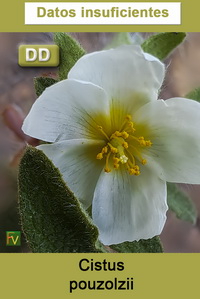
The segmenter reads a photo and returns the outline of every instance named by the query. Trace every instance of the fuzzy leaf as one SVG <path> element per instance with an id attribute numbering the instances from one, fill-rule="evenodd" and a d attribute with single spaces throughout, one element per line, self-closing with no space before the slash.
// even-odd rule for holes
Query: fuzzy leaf
<path id="1" fill-rule="evenodd" d="M 198 102 L 200 102 L 200 88 L 197 88 L 195 89 L 189 93 L 185 96 L 186 98 L 196 100 Z"/>
<path id="2" fill-rule="evenodd" d="M 115 48 L 123 44 L 128 44 L 128 45 L 132 44 L 131 38 L 129 32 L 119 32 L 121 33 L 116 33 L 111 41 L 105 48 L 106 49 Z"/>
<path id="3" fill-rule="evenodd" d="M 125 242 L 123 243 L 110 246 L 112 249 L 118 252 L 123 253 L 121 252 L 132 253 L 162 253 L 163 251 L 163 249 L 159 237 L 154 237 L 154 238 L 146 240 L 141 240 L 137 242 L 138 241 L 130 242 Z"/>
<path id="4" fill-rule="evenodd" d="M 39 97 L 43 92 L 46 88 L 56 83 L 57 82 L 55 79 L 47 77 L 38 77 L 34 78 L 34 85 L 36 93 L 37 96 Z"/>
<path id="5" fill-rule="evenodd" d="M 193 203 L 185 193 L 184 193 L 179 189 L 178 189 L 176 185 L 172 183 L 168 183 L 167 186 L 167 195 L 168 193 L 167 199 L 168 205 L 170 210 L 174 212 L 179 219 L 190 222 L 195 225 L 197 218 L 197 212 Z"/>
<path id="6" fill-rule="evenodd" d="M 59 72 L 59 76 L 60 80 L 66 79 L 69 71 L 80 58 L 85 54 L 85 50 L 79 45 L 77 41 L 72 38 L 72 37 L 65 33 L 64 33 L 59 32 L 54 34 L 54 40 L 55 44 L 59 46 L 60 52 L 60 59 Z"/>
<path id="7" fill-rule="evenodd" d="M 184 39 L 186 36 L 186 34 L 182 32 L 168 32 L 164 33 L 160 33 L 155 35 L 150 36 L 147 40 L 144 41 L 142 45 L 143 51 L 153 55 L 159 59 L 162 60 L 166 58 Z"/>
<path id="8" fill-rule="evenodd" d="M 29 244 L 33 252 L 97 252 L 95 245 L 98 235 L 98 230 L 90 221 L 82 209 L 78 201 L 67 187 L 64 182 L 59 171 L 46 156 L 43 152 L 35 148 L 28 147 L 21 161 L 19 172 L 19 187 L 20 211 L 23 229 Z"/>

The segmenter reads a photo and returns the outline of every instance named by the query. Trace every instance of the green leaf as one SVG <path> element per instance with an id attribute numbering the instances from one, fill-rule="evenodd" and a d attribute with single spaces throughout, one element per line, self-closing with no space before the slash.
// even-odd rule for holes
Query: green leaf
<path id="1" fill-rule="evenodd" d="M 118 252 L 123 253 L 121 252 L 132 253 L 162 253 L 163 251 L 163 249 L 159 237 L 154 237 L 154 238 L 146 240 L 141 240 L 137 242 L 138 241 L 130 242 L 125 242 L 123 243 L 110 246 L 112 249 Z"/>
<path id="2" fill-rule="evenodd" d="M 123 44 L 128 44 L 128 45 L 132 44 L 131 38 L 129 33 L 127 32 L 119 32 L 121 33 L 116 33 L 114 36 L 114 37 L 111 41 L 105 48 L 106 49 L 114 48 L 119 46 Z"/>
<path id="3" fill-rule="evenodd" d="M 195 207 L 193 203 L 185 193 L 184 193 L 179 189 L 178 189 L 176 185 L 172 183 L 168 183 L 167 186 L 167 200 L 169 208 L 169 209 L 173 211 L 179 219 L 190 222 L 194 224 L 196 223 L 197 217 L 197 212 Z"/>
<path id="4" fill-rule="evenodd" d="M 43 92 L 46 88 L 56 83 L 57 82 L 55 79 L 47 77 L 37 77 L 35 78 L 34 79 L 34 83 L 36 94 L 39 97 Z"/>
<path id="5" fill-rule="evenodd" d="M 176 32 L 178 33 L 172 32 L 169 32 L 165 33 L 161 33 L 154 35 L 150 36 L 147 40 L 146 39 L 142 45 L 143 51 L 153 55 L 159 59 L 162 60 L 166 58 L 170 53 L 173 49 L 174 49 L 183 41 L 186 36 L 186 34 L 182 32 Z"/>
<path id="6" fill-rule="evenodd" d="M 59 72 L 59 76 L 60 80 L 66 79 L 69 71 L 80 58 L 85 54 L 85 50 L 80 46 L 80 44 L 70 36 L 65 33 L 64 33 L 59 32 L 54 34 L 54 40 L 55 44 L 59 46 L 60 52 L 60 59 Z"/>
<path id="7" fill-rule="evenodd" d="M 186 98 L 196 100 L 198 102 L 200 102 L 200 88 L 197 88 L 195 89 L 186 95 Z"/>
<path id="8" fill-rule="evenodd" d="M 98 236 L 98 230 L 91 222 L 81 207 L 78 201 L 70 190 L 66 186 L 59 171 L 45 155 L 43 152 L 35 148 L 28 147 L 21 161 L 19 172 L 19 187 L 20 211 L 23 229 L 29 244 L 33 252 L 97 252 L 95 246 Z"/>

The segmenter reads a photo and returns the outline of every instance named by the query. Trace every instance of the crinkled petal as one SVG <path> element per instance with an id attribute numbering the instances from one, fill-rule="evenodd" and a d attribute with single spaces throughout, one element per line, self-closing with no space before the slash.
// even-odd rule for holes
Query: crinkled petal
<path id="1" fill-rule="evenodd" d="M 97 124 L 96 122 L 101 115 L 108 115 L 108 101 L 107 96 L 103 89 L 88 82 L 82 82 L 75 80 L 64 80 L 46 89 L 33 105 L 29 113 L 24 122 L 22 129 L 26 134 L 39 139 L 50 142 L 61 140 L 84 138 L 96 138 L 96 133 Z"/>
<path id="2" fill-rule="evenodd" d="M 103 167 L 102 162 L 96 159 L 96 153 L 98 153 L 102 147 L 102 141 L 95 141 L 82 139 L 80 140 L 73 140 L 57 142 L 53 144 L 48 144 L 40 145 L 38 149 L 42 150 L 53 162 L 58 168 L 62 174 L 63 178 L 67 185 L 86 208 L 91 204 L 94 192 L 95 187 Z"/>
<path id="3" fill-rule="evenodd" d="M 74 79 L 82 80 L 90 82 L 102 87 L 108 94 L 110 99 L 114 99 L 115 103 L 119 102 L 126 106 L 129 111 L 136 110 L 148 101 L 157 99 L 158 91 L 163 81 L 165 71 L 164 66 L 158 59 L 151 55 L 143 53 L 140 46 L 136 45 L 124 45 L 115 49 L 111 49 L 106 51 L 95 52 L 84 56 L 76 63 L 69 73 L 68 77 Z"/>
<path id="4" fill-rule="evenodd" d="M 149 166 L 150 165 L 154 168 L 160 178 L 170 182 L 197 184 L 200 184 L 200 108 L 200 104 L 192 100 L 181 98 L 173 98 L 166 101 L 159 100 L 159 101 L 149 103 L 141 108 L 135 115 L 135 122 L 143 124 L 146 123 L 153 145 L 152 147 L 147 149 L 146 153 Z"/>
<path id="5" fill-rule="evenodd" d="M 99 229 L 100 235 L 100 239 L 104 245 L 108 245 L 121 243 L 125 241 L 132 241 L 142 239 L 148 239 L 160 234 L 163 228 L 166 218 L 167 205 L 166 202 L 166 186 L 165 182 L 161 180 L 150 170 L 146 167 L 142 167 L 142 174 L 139 176 L 130 176 L 127 171 L 122 172 L 120 170 L 109 173 L 102 172 L 97 184 L 94 195 L 92 215 L 94 222 Z"/>

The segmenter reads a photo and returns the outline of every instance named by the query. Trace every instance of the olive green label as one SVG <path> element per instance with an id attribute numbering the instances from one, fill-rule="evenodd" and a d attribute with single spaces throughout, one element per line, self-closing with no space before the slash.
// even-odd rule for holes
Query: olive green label
<path id="1" fill-rule="evenodd" d="M 23 67 L 55 67 L 59 65 L 59 47 L 56 45 L 20 45 L 18 51 L 18 64 Z"/>

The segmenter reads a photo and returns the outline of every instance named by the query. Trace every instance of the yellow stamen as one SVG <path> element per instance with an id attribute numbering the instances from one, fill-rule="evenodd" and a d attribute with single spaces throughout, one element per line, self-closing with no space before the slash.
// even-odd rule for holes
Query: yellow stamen
<path id="1" fill-rule="evenodd" d="M 109 167 L 109 158 L 111 154 L 111 152 L 109 152 L 106 158 L 106 163 L 104 171 L 108 173 L 112 171 L 111 170 Z"/>
<path id="2" fill-rule="evenodd" d="M 149 147 L 153 145 L 153 143 L 149 140 L 146 141 L 146 146 L 148 146 Z"/>
<path id="3" fill-rule="evenodd" d="M 103 170 L 107 173 L 111 172 L 111 170 L 112 169 L 106 168 Z"/>
<path id="4" fill-rule="evenodd" d="M 119 131 L 117 130 L 109 137 L 104 130 L 102 126 L 98 126 L 98 130 L 103 134 L 106 139 L 106 145 L 102 148 L 101 152 L 97 154 L 96 159 L 101 160 L 105 157 L 105 166 L 104 171 L 108 173 L 113 169 L 118 170 L 121 164 L 125 164 L 128 171 L 130 175 L 134 175 L 136 176 L 140 175 L 140 164 L 145 165 L 148 161 L 142 157 L 142 152 L 144 147 L 148 147 L 152 146 L 152 142 L 149 140 L 145 140 L 144 136 L 138 136 L 140 137 L 135 136 L 135 130 L 134 125 L 132 121 L 131 115 L 127 115 Z"/>
<path id="5" fill-rule="evenodd" d="M 113 164 L 115 169 L 118 169 L 119 167 L 119 165 L 120 159 L 114 156 L 113 159 Z"/>
<path id="6" fill-rule="evenodd" d="M 140 175 L 140 170 L 138 165 L 132 166 L 127 165 L 128 170 L 130 175 L 136 175 L 136 176 Z"/>
<path id="7" fill-rule="evenodd" d="M 106 146 L 102 148 L 102 153 L 107 153 L 108 151 L 108 147 Z"/>
<path id="8" fill-rule="evenodd" d="M 108 136 L 104 131 L 102 126 L 97 126 L 100 132 L 109 140 L 109 137 Z"/>
<path id="9" fill-rule="evenodd" d="M 129 160 L 129 164 L 130 162 L 133 164 L 131 165 L 136 165 L 135 159 L 131 152 L 127 149 L 127 151 L 132 161 L 130 161 L 130 158 Z"/>
<path id="10" fill-rule="evenodd" d="M 127 123 L 131 122 L 132 124 L 131 119 L 132 119 L 131 115 L 126 115 L 125 120 L 122 124 L 121 128 L 120 126 L 120 131 L 122 131 L 122 129 L 123 129 L 126 124 L 127 126 Z"/>
<path id="11" fill-rule="evenodd" d="M 110 148 L 112 153 L 117 153 L 118 152 L 117 148 L 113 147 L 109 142 L 108 144 Z"/>
<path id="12" fill-rule="evenodd" d="M 103 159 L 103 155 L 102 152 L 97 154 L 96 159 L 100 160 Z"/>
<path id="13" fill-rule="evenodd" d="M 113 157 L 113 162 L 116 164 L 118 164 L 120 160 L 119 158 L 115 157 Z"/>
<path id="14" fill-rule="evenodd" d="M 118 169 L 120 165 L 118 164 L 114 164 L 114 169 Z"/>
<path id="15" fill-rule="evenodd" d="M 146 159 L 142 159 L 141 163 L 144 165 L 147 164 L 147 160 Z"/>
<path id="16" fill-rule="evenodd" d="M 137 141 L 141 146 L 145 146 L 149 147 L 152 146 L 152 142 L 149 140 L 145 140 L 143 136 L 137 137 L 131 135 L 130 138 Z"/>
<path id="17" fill-rule="evenodd" d="M 127 121 L 128 119 L 130 121 L 132 119 L 131 115 L 126 115 L 125 119 L 126 118 Z"/>
<path id="18" fill-rule="evenodd" d="M 125 131 L 124 130 L 121 134 L 121 136 L 125 139 L 127 139 L 129 136 L 129 134 Z"/>
<path id="19" fill-rule="evenodd" d="M 134 126 L 133 122 L 129 121 L 131 122 L 128 122 L 128 126 L 134 133 L 136 130 L 134 127 Z"/>
<path id="20" fill-rule="evenodd" d="M 148 162 L 144 159 L 143 158 L 140 153 L 136 148 L 135 146 L 131 145 L 129 146 L 133 149 L 133 153 L 134 152 L 136 157 L 140 160 L 140 162 L 144 165 Z"/>
<path id="21" fill-rule="evenodd" d="M 137 176 L 141 174 L 140 171 L 136 171 L 135 174 Z"/>
<path id="22" fill-rule="evenodd" d="M 129 174 L 132 175 L 133 175 L 137 172 L 132 168 L 129 169 Z"/>
<path id="23" fill-rule="evenodd" d="M 113 134 L 116 134 L 114 135 L 118 137 L 122 136 L 122 133 L 118 131 L 117 131 Z"/>
<path id="24" fill-rule="evenodd" d="M 128 143 L 127 142 L 123 142 L 122 145 L 126 150 L 128 147 Z"/>

